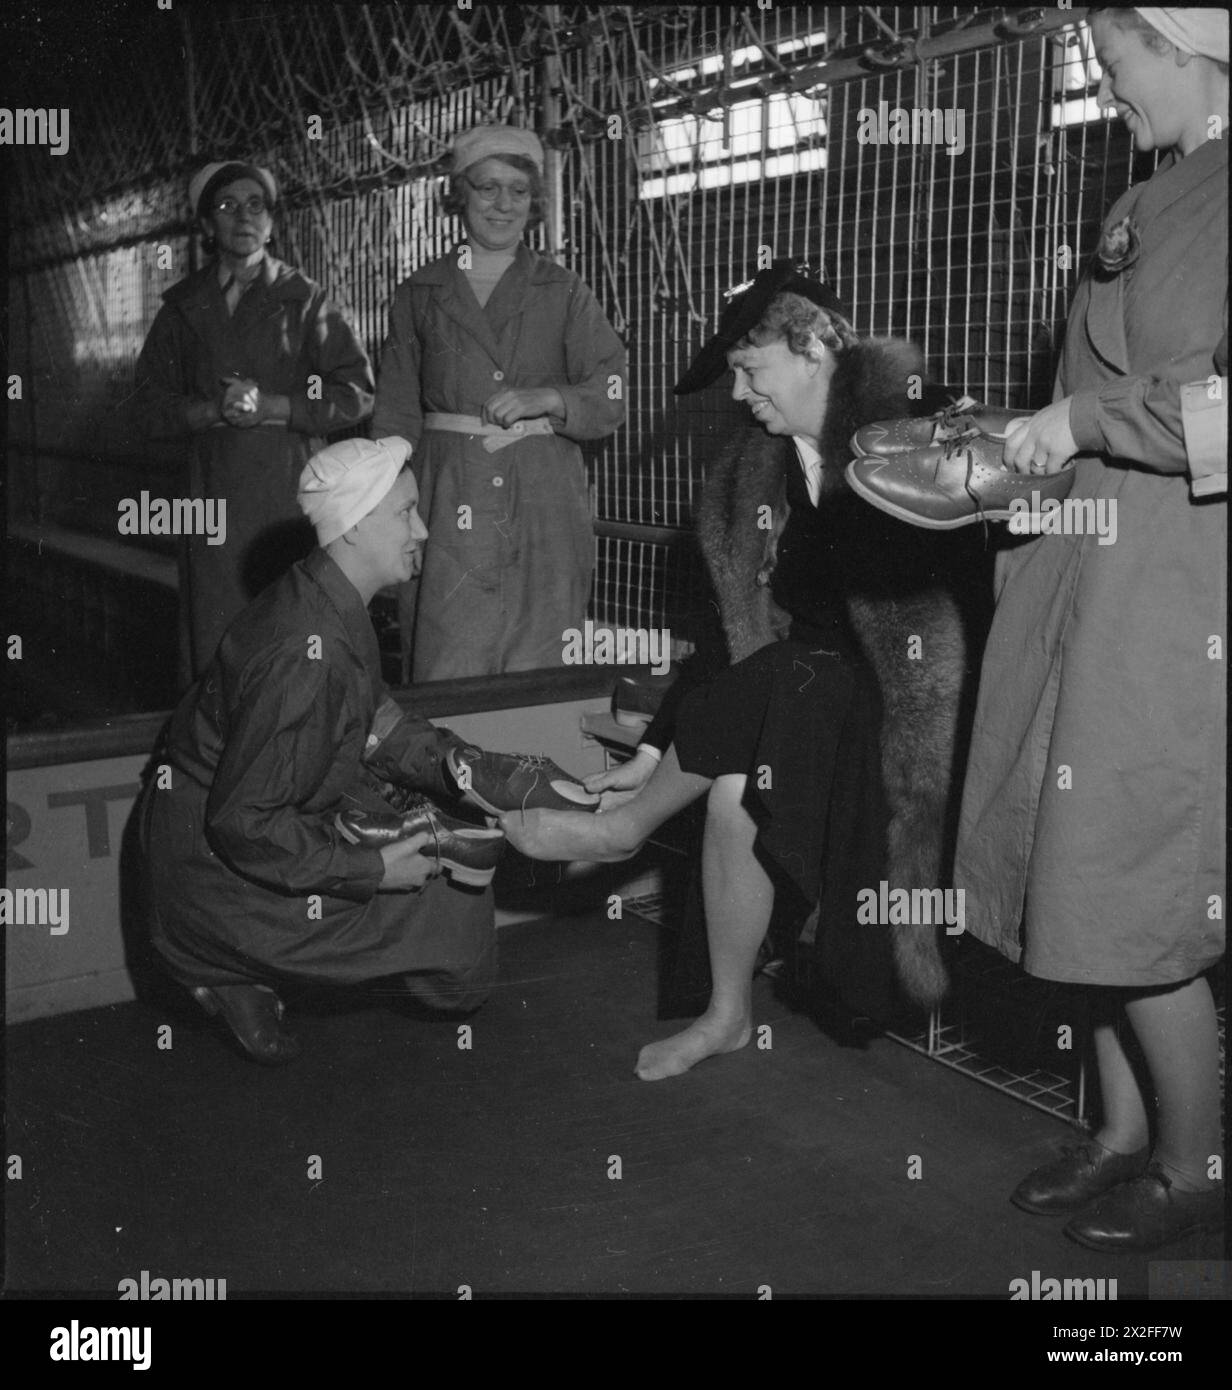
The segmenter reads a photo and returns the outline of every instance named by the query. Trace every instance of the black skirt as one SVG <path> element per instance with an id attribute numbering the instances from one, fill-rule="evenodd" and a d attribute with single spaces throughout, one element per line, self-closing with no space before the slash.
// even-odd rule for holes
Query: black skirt
<path id="1" fill-rule="evenodd" d="M 857 923 L 860 889 L 876 889 L 884 873 L 888 811 L 881 777 L 879 742 L 881 711 L 879 691 L 873 670 L 848 644 L 818 635 L 796 636 L 769 645 L 685 693 L 676 714 L 673 739 L 681 769 L 708 777 L 742 773 L 747 779 L 744 804 L 758 827 L 755 851 L 780 892 L 794 893 L 801 915 L 817 909 L 816 965 L 827 982 L 855 1008 L 885 1017 L 894 1000 L 892 955 L 885 928 Z"/>

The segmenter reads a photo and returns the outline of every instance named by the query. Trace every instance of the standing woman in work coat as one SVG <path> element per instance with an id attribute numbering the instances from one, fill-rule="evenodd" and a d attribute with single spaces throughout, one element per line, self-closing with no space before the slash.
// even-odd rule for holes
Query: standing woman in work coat
<path id="1" fill-rule="evenodd" d="M 586 475 L 578 442 L 608 436 L 624 419 L 626 352 L 592 293 L 579 277 L 526 247 L 521 238 L 541 213 L 543 150 L 532 131 L 482 125 L 459 136 L 453 150 L 453 176 L 444 209 L 463 218 L 467 239 L 397 287 L 380 366 L 372 434 L 401 436 L 414 443 L 422 511 L 430 531 L 420 580 L 399 593 L 404 643 L 412 625 L 415 682 L 560 665 L 564 630 L 584 623 L 593 564 L 594 545 Z"/>
<path id="2" fill-rule="evenodd" d="M 226 627 L 261 589 L 313 548 L 313 537 L 298 508 L 295 491 L 303 465 L 330 434 L 363 421 L 371 412 L 374 388 L 369 360 L 348 321 L 312 280 L 268 254 L 278 191 L 272 174 L 257 165 L 231 162 L 209 164 L 190 180 L 189 201 L 204 234 L 209 263 L 168 290 L 138 360 L 139 405 L 148 436 L 188 440 L 188 495 L 227 502 L 225 541 L 213 546 L 201 535 L 185 538 L 180 563 L 180 681 L 185 686 L 207 667 Z"/>
<path id="3" fill-rule="evenodd" d="M 1146 1250 L 1221 1222 L 1219 1037 L 1207 972 L 1223 955 L 1226 656 L 1226 394 L 1228 22 L 1224 11 L 1143 9 L 1089 12 L 1102 75 L 1099 100 L 1127 122 L 1138 148 L 1165 152 L 1154 177 L 1125 193 L 1108 215 L 1097 262 L 1079 287 L 1070 315 L 1054 403 L 1008 436 L 1004 459 L 1020 472 L 1055 473 L 1077 454 L 1072 496 L 1115 507 L 1117 529 L 1111 545 L 1095 535 L 1039 535 L 1002 555 L 997 612 L 987 646 L 964 800 L 955 878 L 967 891 L 968 928 L 1039 977 L 1090 985 L 1104 1121 L 1091 1140 L 1023 1180 L 1011 1199 L 1029 1212 L 1073 1212 L 1066 1234 L 1094 1248 Z M 1149 1068 L 1155 1125 L 1121 1039 L 1126 1018 Z"/>

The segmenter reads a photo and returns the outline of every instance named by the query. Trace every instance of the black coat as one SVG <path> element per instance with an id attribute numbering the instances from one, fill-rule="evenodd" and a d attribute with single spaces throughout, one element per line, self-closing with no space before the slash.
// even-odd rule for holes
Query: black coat
<path id="1" fill-rule="evenodd" d="M 184 539 L 181 569 L 181 677 L 184 685 L 204 671 L 229 623 L 272 579 L 311 550 L 315 540 L 297 504 L 296 491 L 302 466 L 330 435 L 360 423 L 371 413 L 375 389 L 369 360 L 349 320 L 318 285 L 293 268 L 267 256 L 256 279 L 229 315 L 213 261 L 168 290 L 138 358 L 135 409 L 149 438 L 183 440 L 187 466 L 176 493 L 228 503 L 226 542 L 216 546 L 197 534 Z M 185 409 L 193 402 L 219 399 L 223 377 L 253 378 L 263 393 L 288 396 L 291 412 L 288 424 L 238 428 L 220 424 L 190 435 Z"/>
<path id="2" fill-rule="evenodd" d="M 980 655 L 992 608 L 991 556 L 981 527 L 943 533 L 914 527 L 872 508 L 850 490 L 845 480 L 852 434 L 865 423 L 920 414 L 939 405 L 935 389 L 909 393 L 909 383 L 925 380 L 919 349 L 901 340 L 866 339 L 840 355 L 832 378 L 821 438 L 822 492 L 816 509 L 809 503 L 793 442 L 751 425 L 737 433 L 709 469 L 698 514 L 699 538 L 717 597 L 730 658 L 735 662 L 790 634 L 829 634 L 834 645 L 859 653 L 874 670 L 880 697 L 880 769 L 889 816 L 884 849 L 871 881 L 910 888 L 948 885 Z M 909 998 L 930 1006 L 943 997 L 948 981 L 934 933 L 906 927 L 891 934 L 898 975 Z M 688 683 L 671 695 L 645 737 L 660 747 L 671 741 L 675 713 Z M 756 523 L 765 505 L 776 519 L 770 533 Z"/>
<path id="3" fill-rule="evenodd" d="M 280 977 L 351 984 L 386 975 L 425 972 L 462 976 L 492 947 L 492 891 L 470 892 L 437 877 L 418 895 L 376 893 L 384 869 L 379 851 L 345 842 L 333 822 L 338 811 L 352 806 L 387 813 L 378 779 L 363 761 L 376 712 L 386 699 L 374 630 L 360 595 L 326 552 L 318 549 L 266 590 L 229 628 L 209 669 L 177 706 L 138 805 L 146 902 L 154 943 L 175 977 L 187 985 L 236 983 Z M 427 788 L 440 790 L 439 756 L 450 734 L 406 715 L 380 746 Z"/>

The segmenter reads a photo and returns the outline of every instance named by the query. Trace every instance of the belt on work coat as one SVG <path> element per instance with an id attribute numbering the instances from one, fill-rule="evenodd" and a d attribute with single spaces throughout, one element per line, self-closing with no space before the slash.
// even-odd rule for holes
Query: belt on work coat
<path id="1" fill-rule="evenodd" d="M 289 426 L 287 421 L 281 420 L 268 420 L 259 422 L 255 426 L 241 427 L 237 428 L 258 429 L 281 429 L 285 431 Z M 208 429 L 232 429 L 237 427 L 231 426 L 226 420 L 219 420 L 211 423 Z"/>
<path id="2" fill-rule="evenodd" d="M 494 452 L 531 435 L 553 434 L 554 430 L 546 418 L 537 418 L 518 421 L 508 428 L 486 423 L 476 416 L 431 412 L 426 415 L 424 422 L 425 429 L 461 433 L 483 437 L 483 448 L 489 452 Z"/>

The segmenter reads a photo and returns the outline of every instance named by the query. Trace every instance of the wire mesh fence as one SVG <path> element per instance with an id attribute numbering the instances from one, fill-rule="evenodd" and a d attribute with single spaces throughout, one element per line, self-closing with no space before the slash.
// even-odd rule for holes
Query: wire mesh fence
<path id="1" fill-rule="evenodd" d="M 713 443 L 740 419 L 721 388 L 678 400 L 670 387 L 718 319 L 723 293 L 772 255 L 805 261 L 832 281 L 860 332 L 911 336 L 925 349 L 934 378 L 998 404 L 1032 407 L 1047 401 L 1059 328 L 1102 212 L 1135 175 L 1128 137 L 1097 118 L 1091 99 L 1099 76 L 1079 11 L 1015 12 L 954 7 L 706 6 L 280 6 L 185 6 L 164 22 L 133 82 L 88 85 L 73 112 L 77 136 L 63 159 L 17 150 L 11 187 L 10 322 L 13 362 L 29 386 L 9 413 L 14 515 L 91 530 L 111 527 L 117 498 L 175 464 L 176 452 L 139 441 L 123 416 L 138 351 L 164 292 L 195 263 L 185 192 L 188 173 L 208 159 L 241 155 L 270 165 L 284 194 L 276 248 L 346 306 L 375 357 L 396 282 L 452 245 L 461 229 L 441 211 L 444 160 L 454 133 L 482 119 L 536 126 L 549 146 L 550 212 L 535 240 L 586 279 L 631 349 L 628 422 L 588 455 L 597 532 L 593 617 L 622 625 L 672 625 L 681 632 L 706 600 L 698 556 L 678 539 L 688 531 Z"/>

